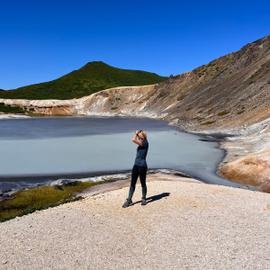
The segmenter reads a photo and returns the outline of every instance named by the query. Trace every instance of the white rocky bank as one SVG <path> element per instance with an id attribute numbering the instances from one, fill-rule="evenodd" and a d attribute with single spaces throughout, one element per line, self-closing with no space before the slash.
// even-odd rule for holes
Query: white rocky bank
<path id="1" fill-rule="evenodd" d="M 148 85 L 144 86 L 133 86 L 110 88 L 81 98 L 66 100 L 37 100 L 15 99 L 0 99 L 0 102 L 10 106 L 15 106 L 20 107 L 34 114 L 51 115 L 90 115 L 111 116 L 115 115 L 149 117 L 154 118 L 159 118 L 163 115 L 154 111 L 150 111 L 146 108 L 148 99 L 146 98 L 154 89 L 155 85 Z"/>

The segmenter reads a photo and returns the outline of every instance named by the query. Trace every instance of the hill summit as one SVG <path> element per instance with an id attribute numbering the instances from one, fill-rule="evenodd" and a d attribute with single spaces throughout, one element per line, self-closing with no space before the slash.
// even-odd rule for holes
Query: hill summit
<path id="1" fill-rule="evenodd" d="M 154 84 L 165 80 L 166 78 L 153 73 L 137 70 L 120 69 L 109 65 L 101 61 L 92 61 L 94 62 L 89 62 L 81 68 L 73 71 L 55 80 L 43 83 L 35 84 L 7 91 L 0 91 L 0 98 L 5 98 L 40 99 L 65 99 L 78 98 L 84 96 L 89 95 L 98 91 L 114 87 L 123 86 L 130 86 Z"/>

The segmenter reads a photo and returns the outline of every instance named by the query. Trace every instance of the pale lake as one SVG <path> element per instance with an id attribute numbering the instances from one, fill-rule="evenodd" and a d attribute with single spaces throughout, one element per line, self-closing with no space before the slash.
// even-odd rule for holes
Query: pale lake
<path id="1" fill-rule="evenodd" d="M 0 191 L 2 191 L 44 183 L 60 178 L 75 178 L 123 172 L 130 172 L 134 162 L 137 146 L 130 141 L 135 130 L 144 129 L 148 132 L 149 149 L 147 159 L 149 169 L 164 169 L 180 171 L 208 183 L 220 184 L 238 187 L 239 185 L 216 175 L 217 166 L 224 156 L 224 151 L 219 148 L 217 142 L 213 140 L 209 141 L 200 136 L 184 132 L 177 128 L 170 125 L 165 121 L 153 120 L 147 118 L 99 117 L 43 117 L 41 118 L 9 119 L 0 119 Z"/>

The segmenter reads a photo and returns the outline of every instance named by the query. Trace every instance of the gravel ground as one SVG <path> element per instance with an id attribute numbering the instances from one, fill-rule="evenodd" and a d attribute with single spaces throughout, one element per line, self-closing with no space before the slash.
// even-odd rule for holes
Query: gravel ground
<path id="1" fill-rule="evenodd" d="M 134 205 L 125 209 L 121 207 L 129 189 L 125 183 L 123 187 L 105 192 L 96 191 L 96 196 L 92 192 L 84 193 L 85 198 L 79 201 L 65 204 L 8 221 L 0 224 L 0 269 L 40 269 L 77 269 L 81 270 L 88 269 L 194 269 L 270 269 L 269 247 L 270 243 L 270 198 L 269 194 L 200 183 L 187 178 L 159 174 L 149 176 L 148 189 L 148 204 L 143 206 L 139 203 L 141 190 L 139 182 L 134 195 Z"/>

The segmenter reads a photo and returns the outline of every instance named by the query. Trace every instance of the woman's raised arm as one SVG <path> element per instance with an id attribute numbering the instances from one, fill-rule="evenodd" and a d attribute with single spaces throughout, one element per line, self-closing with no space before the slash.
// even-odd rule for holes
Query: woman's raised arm
<path id="1" fill-rule="evenodd" d="M 134 136 L 132 138 L 132 142 L 141 146 L 142 145 L 142 141 L 139 137 L 138 135 L 138 131 L 136 131 Z"/>

